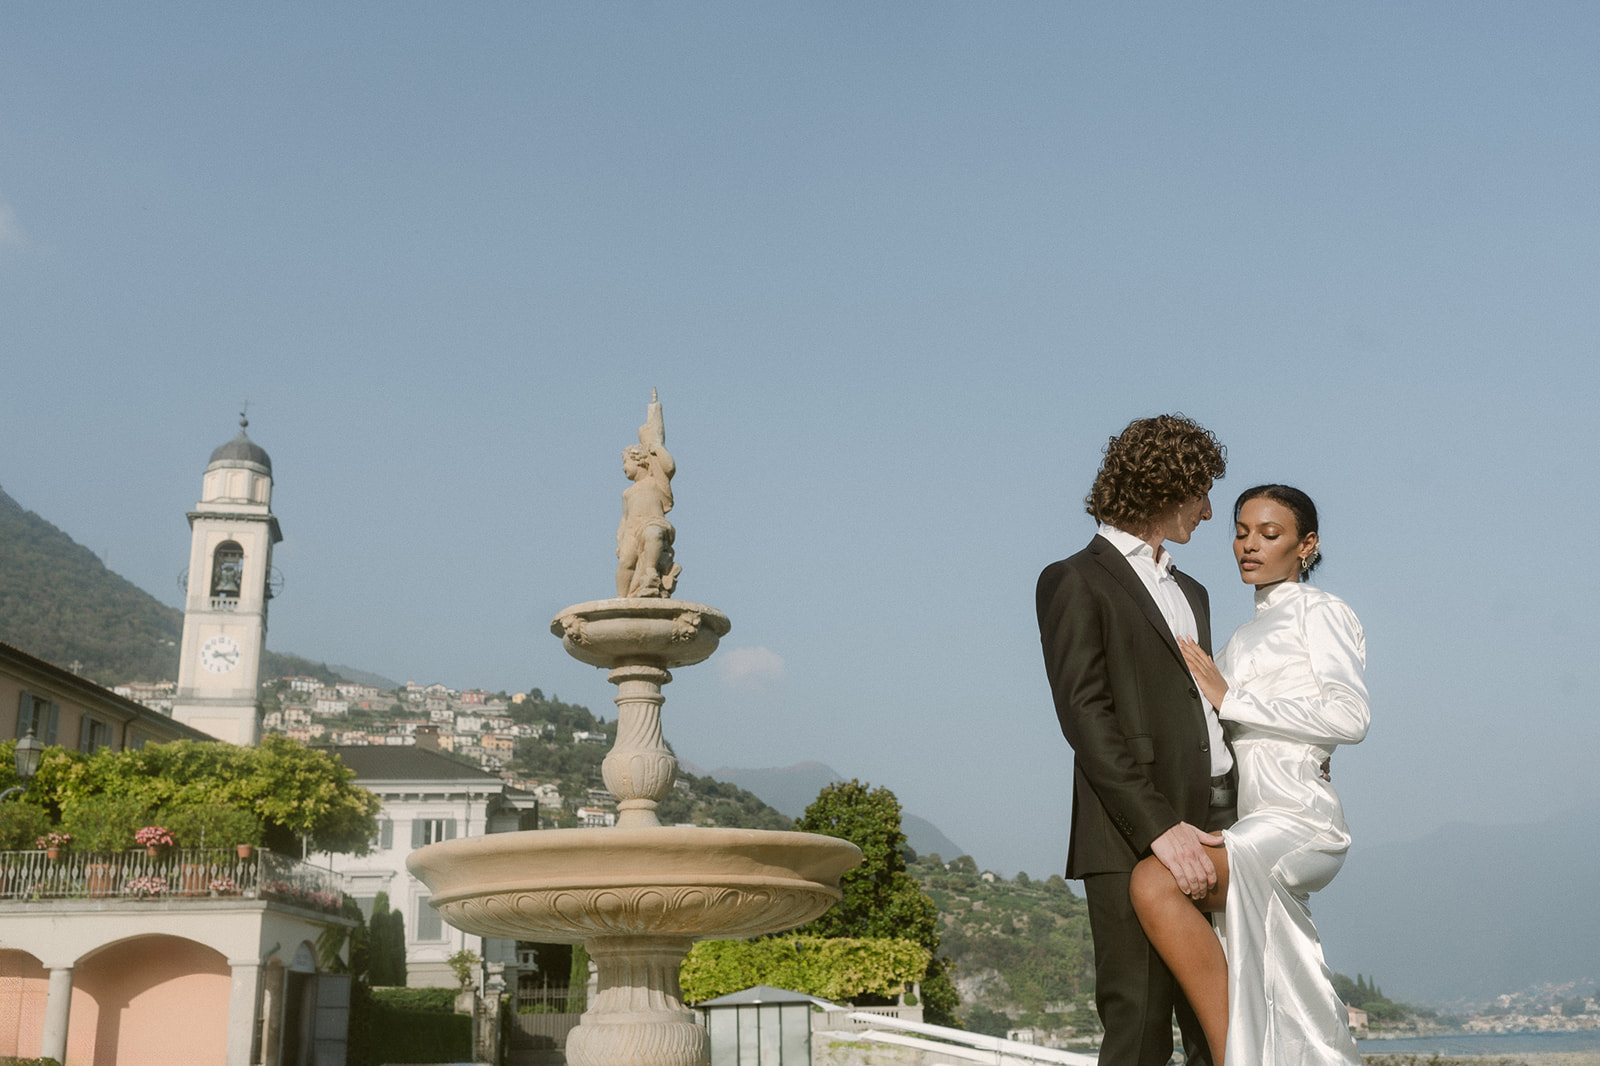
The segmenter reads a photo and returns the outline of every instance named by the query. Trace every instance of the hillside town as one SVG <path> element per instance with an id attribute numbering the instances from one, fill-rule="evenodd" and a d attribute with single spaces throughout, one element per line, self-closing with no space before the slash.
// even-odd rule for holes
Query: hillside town
<path id="1" fill-rule="evenodd" d="M 508 786 L 532 796 L 549 824 L 556 824 L 564 807 L 570 810 L 575 826 L 605 827 L 615 823 L 615 799 L 597 782 L 570 787 L 564 799 L 560 780 L 530 777 L 514 769 L 519 744 L 537 740 L 549 745 L 592 745 L 602 750 L 611 742 L 607 733 L 594 729 L 559 729 L 556 722 L 539 717 L 547 702 L 540 691 L 510 693 L 451 688 L 439 683 L 424 685 L 411 681 L 390 691 L 367 683 L 345 681 L 327 682 L 307 675 L 266 680 L 261 684 L 262 733 L 279 734 L 311 747 L 418 747 L 446 753 L 501 778 Z M 160 713 L 171 715 L 176 685 L 170 682 L 151 683 L 129 682 L 113 687 L 115 692 Z"/>

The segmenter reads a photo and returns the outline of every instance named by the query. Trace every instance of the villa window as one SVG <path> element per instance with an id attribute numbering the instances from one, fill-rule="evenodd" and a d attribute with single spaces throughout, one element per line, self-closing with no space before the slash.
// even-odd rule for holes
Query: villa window
<path id="1" fill-rule="evenodd" d="M 46 746 L 56 745 L 60 706 L 45 697 L 24 690 L 20 695 L 16 737 L 21 738 L 31 730 L 36 738 Z"/>
<path id="2" fill-rule="evenodd" d="M 412 849 L 455 838 L 456 834 L 456 820 L 452 818 L 419 818 L 412 821 Z"/>
<path id="3" fill-rule="evenodd" d="M 85 754 L 92 754 L 99 749 L 112 747 L 112 729 L 109 724 L 84 714 L 80 721 L 80 734 L 78 750 Z"/>
<path id="4" fill-rule="evenodd" d="M 442 920 L 439 914 L 430 904 L 431 895 L 418 895 L 415 926 L 417 941 L 438 941 L 444 939 L 444 934 Z"/>

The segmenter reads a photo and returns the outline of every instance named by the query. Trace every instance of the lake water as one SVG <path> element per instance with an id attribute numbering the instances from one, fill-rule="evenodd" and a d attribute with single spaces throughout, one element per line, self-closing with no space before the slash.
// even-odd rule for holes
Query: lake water
<path id="1" fill-rule="evenodd" d="M 1363 1054 L 1476 1055 L 1495 1055 L 1600 1051 L 1600 1030 L 1583 1030 L 1572 1032 L 1487 1034 L 1454 1034 L 1398 1039 L 1364 1039 L 1358 1041 L 1358 1048 Z"/>

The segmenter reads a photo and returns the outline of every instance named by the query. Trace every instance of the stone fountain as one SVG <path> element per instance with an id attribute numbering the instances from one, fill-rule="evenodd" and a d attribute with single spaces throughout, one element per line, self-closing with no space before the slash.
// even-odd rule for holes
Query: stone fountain
<path id="1" fill-rule="evenodd" d="M 731 627 L 727 616 L 710 607 L 671 598 L 682 570 L 674 558 L 671 484 L 676 465 L 667 450 L 661 406 L 653 390 L 638 442 L 622 453 L 628 480 L 617 538 L 617 597 L 575 605 L 561 612 L 550 626 L 570 655 L 609 672 L 619 710 L 617 740 L 602 766 L 605 783 L 619 804 L 614 828 L 531 831 L 452 840 L 420 849 L 408 858 L 408 868 L 432 890 L 432 905 L 454 927 L 482 936 L 584 944 L 598 968 L 599 991 L 566 1045 L 570 1066 L 705 1066 L 709 1061 L 707 1034 L 681 1002 L 678 968 L 695 939 L 748 937 L 788 929 L 817 917 L 840 898 L 839 877 L 861 861 L 860 849 L 846 841 L 817 834 L 661 825 L 655 810 L 671 789 L 678 765 L 661 731 L 662 689 L 675 669 L 707 660 Z"/>

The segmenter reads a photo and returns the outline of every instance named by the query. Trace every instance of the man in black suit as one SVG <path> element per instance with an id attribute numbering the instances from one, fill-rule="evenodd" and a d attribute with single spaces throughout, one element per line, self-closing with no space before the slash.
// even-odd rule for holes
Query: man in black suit
<path id="1" fill-rule="evenodd" d="M 1137 420 L 1109 442 L 1086 506 L 1101 525 L 1087 549 L 1047 567 L 1039 577 L 1036 602 L 1044 656 L 1061 729 L 1074 751 L 1074 801 L 1066 877 L 1084 881 L 1095 951 L 1097 1005 L 1105 1032 L 1099 1059 L 1106 1066 L 1162 1066 L 1172 1055 L 1171 1023 L 1176 1009 L 1190 1063 L 1211 1063 L 1206 1040 L 1173 977 L 1145 937 L 1128 897 L 1130 870 L 1144 856 L 1155 854 L 1191 896 L 1202 897 L 1217 877 L 1202 844 L 1221 845 L 1214 833 L 1234 821 L 1233 763 L 1213 708 L 1201 696 L 1176 642 L 1186 636 L 1211 652 L 1208 600 L 1204 586 L 1174 568 L 1163 543 L 1187 543 L 1197 524 L 1211 517 L 1209 488 L 1225 471 L 1225 450 L 1209 431 L 1179 414 Z"/>

